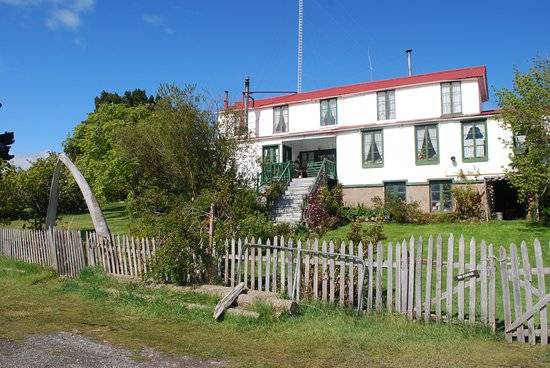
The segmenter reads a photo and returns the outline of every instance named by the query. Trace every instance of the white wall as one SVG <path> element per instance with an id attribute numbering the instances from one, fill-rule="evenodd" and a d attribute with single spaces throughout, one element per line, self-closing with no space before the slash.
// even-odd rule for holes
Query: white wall
<path id="1" fill-rule="evenodd" d="M 472 179 L 476 173 L 481 177 L 502 174 L 509 163 L 508 153 L 499 138 L 510 139 L 510 133 L 502 129 L 496 120 L 488 119 L 487 123 L 488 135 L 488 161 L 484 162 L 468 163 L 463 163 L 461 136 L 461 121 L 444 122 L 439 124 L 439 138 L 440 160 L 439 164 L 431 165 L 416 165 L 415 158 L 415 134 L 413 125 L 387 127 L 383 128 L 383 138 L 384 166 L 380 168 L 362 168 L 362 161 L 361 132 L 357 131 L 337 135 L 337 168 L 339 181 L 344 185 L 381 185 L 384 181 L 397 180 L 406 180 L 411 183 L 425 182 L 431 179 L 455 178 L 461 170 Z M 451 160 L 451 155 L 456 157 L 456 167 Z"/>
<path id="2" fill-rule="evenodd" d="M 422 119 L 433 119 L 441 116 L 441 90 L 440 83 L 433 84 L 396 88 L 396 117 L 395 122 Z M 391 121 L 377 121 L 377 109 L 376 92 L 338 97 L 337 104 L 338 126 L 348 126 L 369 124 L 386 123 Z M 289 133 L 330 130 L 336 126 L 320 127 L 320 100 L 313 100 L 289 105 Z M 285 133 L 273 134 L 273 107 L 253 109 L 249 112 L 249 130 L 259 137 L 276 136 L 284 136 Z M 477 80 L 462 80 L 462 110 L 465 115 L 479 113 L 481 107 L 478 84 Z"/>

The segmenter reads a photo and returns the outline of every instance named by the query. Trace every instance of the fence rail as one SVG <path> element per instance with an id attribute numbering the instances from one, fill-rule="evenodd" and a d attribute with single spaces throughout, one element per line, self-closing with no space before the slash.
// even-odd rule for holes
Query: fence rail
<path id="1" fill-rule="evenodd" d="M 498 322 L 503 320 L 508 340 L 526 341 L 524 335 L 532 343 L 548 344 L 548 322 L 546 309 L 550 299 L 550 294 L 546 294 L 545 279 L 550 273 L 550 268 L 544 268 L 541 244 L 537 239 L 533 246 L 537 268 L 531 268 L 526 242 L 521 245 L 523 264 L 519 264 L 515 245 L 510 245 L 511 256 L 507 258 L 504 246 L 496 250 L 493 245 L 471 239 L 468 244 L 462 235 L 458 240 L 452 234 L 445 240 L 440 236 L 426 239 L 411 237 L 409 241 L 369 244 L 339 243 L 316 240 L 294 241 L 276 237 L 265 241 L 251 239 L 227 241 L 224 259 L 224 282 L 232 286 L 243 281 L 248 288 L 283 293 L 296 299 L 310 298 L 351 307 L 364 309 L 366 313 L 387 311 L 401 313 L 412 319 L 444 321 L 456 320 L 472 324 L 485 324 L 495 331 Z M 501 283 L 497 282 L 497 269 L 501 275 Z M 514 305 L 510 303 L 510 284 Z M 364 265 L 353 258 L 364 259 Z M 531 278 L 536 275 L 537 283 Z"/>

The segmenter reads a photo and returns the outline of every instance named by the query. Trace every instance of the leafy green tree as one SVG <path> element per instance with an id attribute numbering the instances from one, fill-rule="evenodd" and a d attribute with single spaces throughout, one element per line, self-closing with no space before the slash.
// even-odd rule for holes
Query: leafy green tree
<path id="1" fill-rule="evenodd" d="M 91 186 L 94 193 L 99 200 L 110 202 L 125 199 L 130 191 L 136 186 L 139 171 L 133 164 L 134 160 L 127 160 L 122 157 L 118 148 L 120 144 L 120 132 L 127 128 L 131 130 L 135 128 L 139 122 L 147 121 L 152 112 L 147 105 L 129 106 L 122 104 L 103 104 L 94 112 L 88 115 L 87 119 L 75 127 L 72 134 L 64 143 L 64 151 L 75 163 Z"/>
<path id="2" fill-rule="evenodd" d="M 123 104 L 129 107 L 133 107 L 141 105 L 150 105 L 154 104 L 155 100 L 153 96 L 147 96 L 146 91 L 139 89 L 132 90 L 128 90 L 121 96 L 114 92 L 108 92 L 103 90 L 99 96 L 95 97 L 94 101 L 95 103 L 95 110 L 97 111 L 101 105 L 110 105 Z"/>
<path id="3" fill-rule="evenodd" d="M 520 199 L 528 203 L 532 219 L 537 221 L 541 219 L 550 220 L 550 65 L 550 59 L 536 60 L 528 72 L 524 73 L 517 70 L 514 73 L 514 85 L 512 89 L 502 89 L 497 92 L 503 126 L 513 132 L 515 140 L 504 143 L 513 150 L 511 168 L 506 174 L 507 178 L 518 191 Z"/>
<path id="4" fill-rule="evenodd" d="M 5 132 L 2 134 L 0 134 L 0 160 L 7 161 L 11 160 L 14 156 L 9 153 L 12 144 L 15 142 L 14 137 L 14 133 L 12 132 Z"/>

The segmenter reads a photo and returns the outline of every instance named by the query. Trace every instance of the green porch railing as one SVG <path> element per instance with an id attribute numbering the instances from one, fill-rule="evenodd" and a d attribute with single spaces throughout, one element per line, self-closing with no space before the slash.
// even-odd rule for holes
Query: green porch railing
<path id="1" fill-rule="evenodd" d="M 327 178 L 334 179 L 337 177 L 336 172 L 336 164 L 329 160 L 323 158 L 323 161 L 313 162 L 309 162 L 307 165 L 307 177 L 316 177 L 322 170 L 326 174 Z"/>
<path id="2" fill-rule="evenodd" d="M 281 182 L 286 185 L 291 181 L 294 176 L 294 167 L 291 161 L 279 163 L 264 163 L 262 166 L 262 170 L 259 176 L 258 187 L 275 182 Z"/>

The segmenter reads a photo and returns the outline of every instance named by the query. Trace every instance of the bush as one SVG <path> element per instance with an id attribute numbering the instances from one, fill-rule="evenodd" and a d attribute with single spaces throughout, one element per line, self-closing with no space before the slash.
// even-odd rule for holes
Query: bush
<path id="1" fill-rule="evenodd" d="M 336 227 L 340 221 L 340 216 L 343 205 L 341 185 L 340 187 L 339 185 L 331 190 L 326 187 L 319 187 L 311 194 L 305 211 L 304 212 L 304 220 L 308 228 L 313 231 L 318 235 L 321 236 L 328 230 Z"/>
<path id="2" fill-rule="evenodd" d="M 479 192 L 469 184 L 465 185 L 457 186 L 452 189 L 453 196 L 456 204 L 455 210 L 461 219 L 482 219 L 484 214 L 482 198 L 484 194 Z"/>
<path id="3" fill-rule="evenodd" d="M 353 207 L 346 207 L 342 208 L 341 214 L 342 218 L 348 222 L 352 222 L 356 220 L 361 220 L 374 221 L 376 222 L 384 220 L 384 210 L 379 208 L 367 207 L 363 204 L 359 204 Z"/>
<path id="4" fill-rule="evenodd" d="M 375 244 L 382 240 L 386 239 L 384 228 L 382 223 L 375 223 L 367 224 L 365 228 L 364 223 L 360 221 L 355 221 L 351 223 L 350 228 L 347 235 L 349 240 L 353 241 L 356 244 L 361 241 L 364 245 L 370 243 Z"/>

